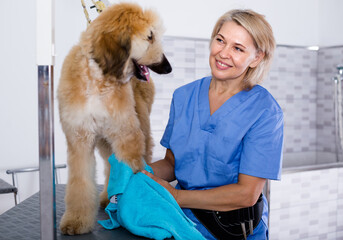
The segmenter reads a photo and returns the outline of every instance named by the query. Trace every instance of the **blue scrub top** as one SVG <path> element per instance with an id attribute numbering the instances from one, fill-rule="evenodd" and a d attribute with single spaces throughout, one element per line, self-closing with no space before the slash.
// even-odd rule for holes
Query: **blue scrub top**
<path id="1" fill-rule="evenodd" d="M 239 173 L 269 179 L 279 180 L 281 175 L 283 140 L 283 113 L 279 105 L 269 92 L 258 84 L 248 91 L 244 90 L 236 94 L 229 99 L 216 111 L 211 116 L 208 96 L 210 84 L 212 77 L 206 77 L 179 88 L 174 92 L 167 126 L 161 141 L 161 145 L 171 150 L 175 158 L 175 175 L 179 184 L 187 190 L 208 189 L 237 182 Z M 257 238 L 259 229 L 266 234 L 267 228 L 268 210 L 265 206 L 261 222 L 254 232 L 248 239 L 266 239 L 264 238 Z M 198 224 L 198 229 L 209 239 L 213 238 L 197 220 L 189 209 L 184 209 L 185 213 Z"/>

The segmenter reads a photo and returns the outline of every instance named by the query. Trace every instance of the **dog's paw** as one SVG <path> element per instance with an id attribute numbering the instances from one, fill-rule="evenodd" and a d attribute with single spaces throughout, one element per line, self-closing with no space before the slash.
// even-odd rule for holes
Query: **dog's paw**
<path id="1" fill-rule="evenodd" d="M 107 191 L 103 190 L 105 191 L 101 192 L 100 197 L 100 207 L 102 208 L 106 208 L 110 201 L 109 202 L 108 195 Z"/>
<path id="2" fill-rule="evenodd" d="M 68 213 L 66 211 L 62 217 L 60 224 L 60 229 L 63 234 L 70 235 L 84 234 L 92 231 L 94 224 L 94 217 L 89 217 L 81 215 Z"/>

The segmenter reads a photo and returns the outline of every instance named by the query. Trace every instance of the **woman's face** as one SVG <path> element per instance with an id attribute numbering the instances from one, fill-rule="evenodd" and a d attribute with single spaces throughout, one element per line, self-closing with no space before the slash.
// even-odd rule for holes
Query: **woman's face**
<path id="1" fill-rule="evenodd" d="M 228 80 L 234 81 L 240 83 L 243 79 L 249 67 L 256 67 L 263 57 L 263 54 L 255 48 L 252 38 L 245 28 L 232 21 L 226 21 L 223 25 L 213 40 L 210 47 L 210 54 L 209 61 L 213 78 L 223 81 Z"/>

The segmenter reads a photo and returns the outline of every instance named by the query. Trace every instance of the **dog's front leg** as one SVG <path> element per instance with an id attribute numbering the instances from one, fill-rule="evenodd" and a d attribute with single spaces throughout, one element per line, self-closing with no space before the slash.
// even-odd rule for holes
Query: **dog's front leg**
<path id="1" fill-rule="evenodd" d="M 118 159 L 123 161 L 127 163 L 132 169 L 135 173 L 144 169 L 144 164 L 143 157 L 145 153 L 145 138 L 143 133 L 139 127 L 139 124 L 133 125 L 126 125 L 121 128 L 119 134 L 112 134 L 108 136 L 112 141 L 112 145 L 113 151 Z M 134 121 L 137 123 L 138 120 Z"/>
<path id="2" fill-rule="evenodd" d="M 77 136 L 69 137 L 67 135 L 68 151 L 68 172 L 69 170 L 65 199 L 65 205 L 66 209 L 60 223 L 60 229 L 62 233 L 70 235 L 87 233 L 91 231 L 94 225 L 98 207 L 98 194 L 95 181 L 95 167 L 94 144 L 94 137 L 90 134 L 84 133 Z"/>

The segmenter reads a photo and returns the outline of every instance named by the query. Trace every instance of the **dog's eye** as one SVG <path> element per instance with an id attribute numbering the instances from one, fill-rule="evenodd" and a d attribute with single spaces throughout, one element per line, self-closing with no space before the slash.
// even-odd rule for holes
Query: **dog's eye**
<path id="1" fill-rule="evenodd" d="M 148 41 L 153 41 L 153 33 L 151 31 L 150 34 L 148 37 Z"/>

